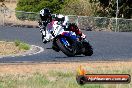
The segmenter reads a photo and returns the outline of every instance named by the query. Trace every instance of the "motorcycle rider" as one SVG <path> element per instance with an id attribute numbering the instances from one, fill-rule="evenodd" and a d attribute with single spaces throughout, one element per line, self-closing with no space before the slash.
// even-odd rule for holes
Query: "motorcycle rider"
<path id="1" fill-rule="evenodd" d="M 56 14 L 52 15 L 49 9 L 45 8 L 40 11 L 40 16 L 41 20 L 39 22 L 40 31 L 42 35 L 42 39 L 43 43 L 46 43 L 53 39 L 53 37 L 52 33 L 54 29 L 53 25 L 57 22 L 59 22 L 62 27 L 67 31 L 71 31 L 75 32 L 77 36 L 80 36 L 80 39 L 85 39 L 86 37 L 87 36 L 83 34 L 77 26 L 73 23 L 69 23 L 69 19 L 68 16 L 64 16 L 60 14 L 58 15 Z M 52 48 L 57 51 L 58 51 L 55 46 L 54 43 Z"/>
<path id="2" fill-rule="evenodd" d="M 46 8 L 45 8 L 41 10 L 40 13 L 40 21 L 37 23 L 39 23 L 40 31 L 42 35 L 42 39 L 43 43 L 47 43 L 49 41 L 50 37 L 51 36 L 53 35 L 50 34 L 50 30 L 53 28 L 48 26 L 47 25 L 52 22 L 52 16 L 50 10 Z M 47 29 L 49 30 L 46 30 Z"/>

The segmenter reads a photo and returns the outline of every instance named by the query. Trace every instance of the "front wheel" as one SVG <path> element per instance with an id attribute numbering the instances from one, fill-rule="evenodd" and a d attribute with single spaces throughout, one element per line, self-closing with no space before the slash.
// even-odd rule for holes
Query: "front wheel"
<path id="1" fill-rule="evenodd" d="M 60 39 L 59 37 L 56 41 L 56 43 L 61 51 L 66 55 L 69 57 L 74 57 L 75 55 L 75 51 L 72 46 L 71 43 L 66 39 L 68 38 L 62 37 Z"/>

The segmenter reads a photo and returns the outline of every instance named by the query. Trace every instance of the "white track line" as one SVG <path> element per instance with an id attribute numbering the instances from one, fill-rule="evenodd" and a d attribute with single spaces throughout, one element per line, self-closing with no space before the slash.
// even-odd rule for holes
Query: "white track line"
<path id="1" fill-rule="evenodd" d="M 0 58 L 9 57 L 24 56 L 28 56 L 33 55 L 40 53 L 44 51 L 44 48 L 40 47 L 41 46 L 31 45 L 32 48 L 26 52 L 21 54 L 11 55 L 0 56 Z M 37 51 L 33 51 L 34 46 L 37 50 L 38 49 L 40 50 L 36 52 Z M 31 53 L 28 53 L 29 52 Z"/>

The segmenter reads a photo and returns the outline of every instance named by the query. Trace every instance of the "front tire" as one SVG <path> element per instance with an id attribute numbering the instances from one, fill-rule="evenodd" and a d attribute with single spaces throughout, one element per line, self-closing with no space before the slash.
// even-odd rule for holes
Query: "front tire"
<path id="1" fill-rule="evenodd" d="M 69 57 L 74 57 L 75 55 L 75 51 L 73 49 L 72 51 L 68 49 L 67 48 L 60 40 L 59 37 L 56 41 L 56 43 L 61 51 L 66 55 Z M 72 48 L 71 47 L 71 49 L 72 49 Z"/>

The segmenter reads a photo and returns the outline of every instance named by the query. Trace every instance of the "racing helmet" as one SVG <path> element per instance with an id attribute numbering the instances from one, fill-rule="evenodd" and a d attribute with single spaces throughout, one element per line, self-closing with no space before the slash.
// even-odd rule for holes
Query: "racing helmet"
<path id="1" fill-rule="evenodd" d="M 52 20 L 52 18 L 50 10 L 47 8 L 45 8 L 41 10 L 40 13 L 40 17 L 42 21 L 44 21 L 51 22 Z"/>

